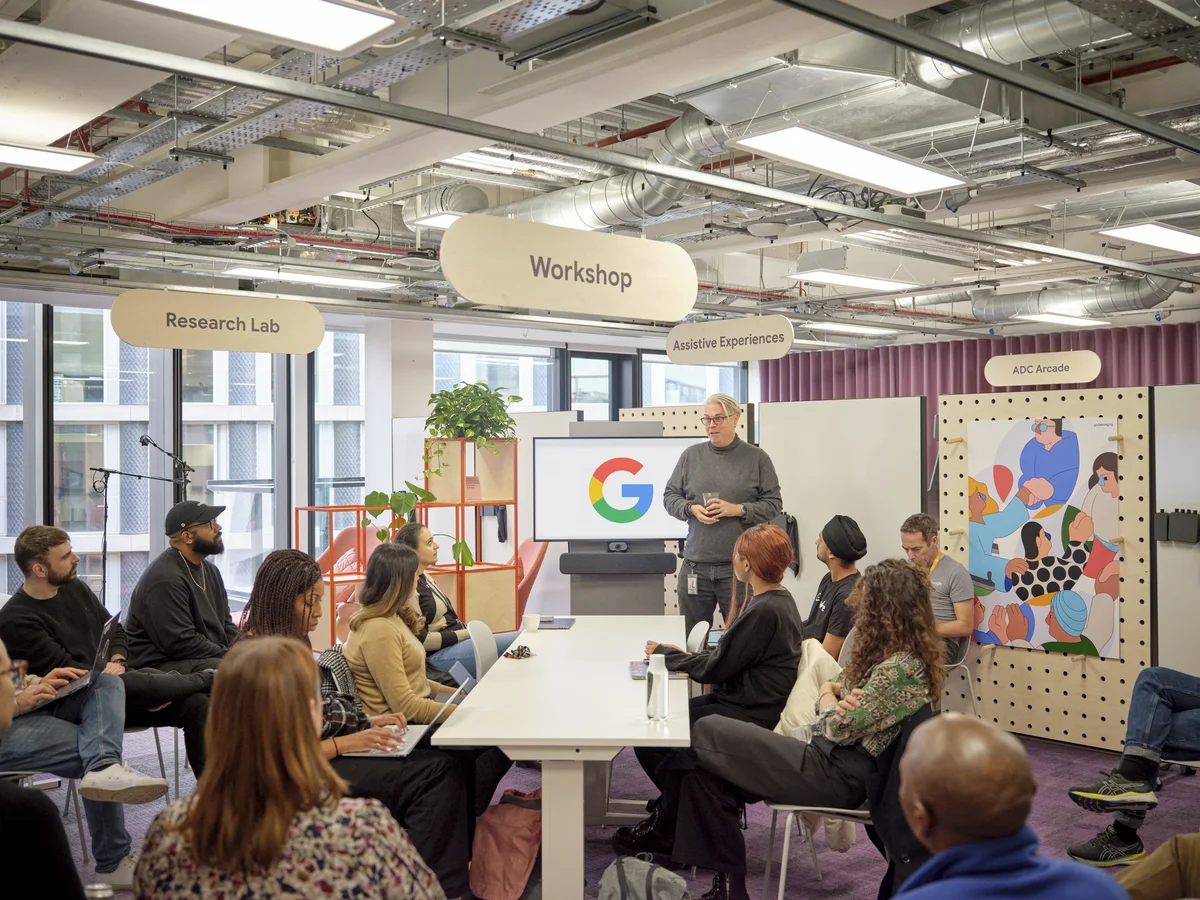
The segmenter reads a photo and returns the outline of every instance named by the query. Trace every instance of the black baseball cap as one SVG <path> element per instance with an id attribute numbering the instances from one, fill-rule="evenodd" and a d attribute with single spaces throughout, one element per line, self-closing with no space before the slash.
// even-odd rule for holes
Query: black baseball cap
<path id="1" fill-rule="evenodd" d="M 165 534 L 169 536 L 177 533 L 192 525 L 210 522 L 216 518 L 225 511 L 226 506 L 210 506 L 194 501 L 185 501 L 177 504 L 168 512 L 165 521 Z"/>

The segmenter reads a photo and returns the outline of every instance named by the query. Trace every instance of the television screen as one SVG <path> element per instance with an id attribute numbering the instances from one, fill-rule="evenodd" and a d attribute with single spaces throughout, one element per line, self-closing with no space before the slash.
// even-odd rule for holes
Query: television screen
<path id="1" fill-rule="evenodd" d="M 534 438 L 534 538 L 538 541 L 615 541 L 680 539 L 687 536 L 687 522 L 673 518 L 664 509 L 662 498 L 664 488 L 684 448 L 708 440 L 702 436 L 691 437 L 563 438 Z"/>

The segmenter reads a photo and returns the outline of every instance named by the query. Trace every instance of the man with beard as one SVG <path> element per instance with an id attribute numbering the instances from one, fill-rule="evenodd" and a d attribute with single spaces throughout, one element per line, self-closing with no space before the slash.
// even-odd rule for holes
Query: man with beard
<path id="1" fill-rule="evenodd" d="M 226 508 L 222 506 L 207 506 L 195 501 L 186 501 L 175 505 L 166 515 L 165 530 L 171 545 L 147 567 L 134 589 L 125 625 L 133 665 L 187 673 L 215 668 L 239 634 L 231 618 L 227 593 L 219 570 L 207 557 L 224 552 L 220 526 L 215 520 Z"/>
<path id="2" fill-rule="evenodd" d="M 30 526 L 14 542 L 14 557 L 26 580 L 0 612 L 0 634 L 12 658 L 26 660 L 31 674 L 39 675 L 57 669 L 91 670 L 109 612 L 87 584 L 77 578 L 78 557 L 74 552 L 67 532 L 48 526 Z M 128 727 L 173 727 L 183 729 L 188 758 L 198 776 L 205 766 L 204 733 L 212 671 L 189 674 L 132 666 L 127 660 L 129 640 L 124 629 L 117 624 L 109 646 L 105 673 L 119 677 L 124 687 L 124 725 Z"/>

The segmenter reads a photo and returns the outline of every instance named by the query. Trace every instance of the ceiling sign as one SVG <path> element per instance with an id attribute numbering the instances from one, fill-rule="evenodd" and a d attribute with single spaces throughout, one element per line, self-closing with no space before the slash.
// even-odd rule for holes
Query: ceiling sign
<path id="1" fill-rule="evenodd" d="M 114 302 L 111 313 L 111 323 L 118 336 L 127 343 L 135 346 L 174 349 L 235 351 L 295 354 L 305 354 L 315 351 L 322 342 L 325 331 L 323 316 L 308 302 L 240 294 L 214 294 L 146 289 L 134 289 L 122 293 Z"/>
<path id="2" fill-rule="evenodd" d="M 1094 381 L 1101 373 L 1101 359 L 1095 352 L 1088 350 L 995 356 L 988 360 L 984 374 L 988 383 L 996 387 L 1071 384 L 1085 384 Z"/>
<path id="3" fill-rule="evenodd" d="M 672 328 L 667 337 L 666 350 L 671 362 L 681 365 L 773 359 L 782 358 L 793 349 L 794 331 L 791 321 L 784 315 L 770 315 L 697 322 L 682 323 Z"/>
<path id="4" fill-rule="evenodd" d="M 663 242 L 567 228 L 484 215 L 465 215 L 456 220 L 444 234 L 440 252 L 443 273 L 454 289 L 471 303 L 659 321 L 679 321 L 693 308 L 698 280 L 694 264 L 682 247 Z"/>

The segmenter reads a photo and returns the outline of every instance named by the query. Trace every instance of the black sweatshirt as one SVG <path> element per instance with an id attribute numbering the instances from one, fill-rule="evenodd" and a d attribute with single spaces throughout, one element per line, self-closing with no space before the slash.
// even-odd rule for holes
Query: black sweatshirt
<path id="1" fill-rule="evenodd" d="M 690 654 L 680 651 L 662 649 L 669 670 L 686 672 L 692 680 L 705 684 L 714 684 L 713 694 L 719 702 L 736 707 L 766 727 L 773 727 L 778 721 L 797 678 L 803 637 L 802 622 L 794 600 L 788 591 L 781 589 L 756 595 L 725 632 L 715 649 Z"/>
<path id="2" fill-rule="evenodd" d="M 5 881 L 14 887 L 25 877 L 30 878 L 28 896 L 48 897 L 57 900 L 82 900 L 85 895 L 75 865 L 61 819 L 53 803 L 38 790 L 20 787 L 0 781 L 0 871 Z"/>
<path id="3" fill-rule="evenodd" d="M 55 597 L 39 601 L 19 589 L 0 610 L 0 637 L 6 645 L 10 659 L 24 659 L 29 663 L 29 674 L 43 676 L 55 668 L 69 666 L 91 670 L 102 629 L 111 616 L 83 580 L 76 579 L 59 586 Z M 124 630 L 118 624 L 109 650 L 110 658 L 114 655 L 127 656 L 127 639 Z"/>
<path id="4" fill-rule="evenodd" d="M 147 567 L 134 589 L 125 625 L 132 665 L 138 668 L 159 667 L 161 663 L 223 657 L 239 634 L 231 619 L 226 590 L 218 568 L 206 559 L 199 567 L 188 563 L 177 549 L 168 548 Z"/>

